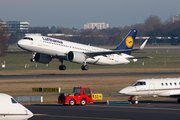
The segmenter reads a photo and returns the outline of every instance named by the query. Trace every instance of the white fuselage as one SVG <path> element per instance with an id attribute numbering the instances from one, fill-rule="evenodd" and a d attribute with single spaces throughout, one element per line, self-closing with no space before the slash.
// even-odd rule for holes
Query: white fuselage
<path id="1" fill-rule="evenodd" d="M 165 97 L 169 97 L 180 98 L 180 78 L 168 78 L 164 79 L 146 79 L 138 80 L 130 86 L 127 87 L 119 91 L 119 93 L 126 95 L 135 96 L 144 96 Z"/>
<path id="2" fill-rule="evenodd" d="M 0 120 L 27 120 L 27 119 L 32 117 L 33 115 L 33 113 L 22 105 L 17 102 L 13 97 L 3 93 L 0 93 Z"/>
<path id="3" fill-rule="evenodd" d="M 42 36 L 38 36 L 34 35 L 35 36 L 27 36 L 30 37 L 34 40 L 25 40 L 23 39 L 18 41 L 18 45 L 23 49 L 30 51 L 39 53 L 49 55 L 66 60 L 67 60 L 67 53 L 71 51 L 84 52 L 91 52 L 96 51 L 94 52 L 100 51 L 98 52 L 105 51 L 109 51 L 111 50 L 95 47 L 88 45 L 81 44 L 58 39 L 47 37 Z M 88 63 L 100 65 L 109 65 L 122 64 L 126 64 L 131 62 L 135 62 L 138 60 L 136 59 L 126 59 L 132 57 L 134 57 L 123 53 L 119 54 L 115 54 L 105 55 L 100 55 L 93 58 L 87 58 L 86 61 Z"/>

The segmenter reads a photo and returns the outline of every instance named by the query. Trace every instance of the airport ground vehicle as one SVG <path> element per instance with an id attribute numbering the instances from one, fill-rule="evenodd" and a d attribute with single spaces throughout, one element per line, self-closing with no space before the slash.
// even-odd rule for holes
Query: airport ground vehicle
<path id="1" fill-rule="evenodd" d="M 73 92 L 74 93 L 61 93 L 58 98 L 58 103 L 60 104 L 67 105 L 71 105 L 71 106 L 80 104 L 81 105 L 86 105 L 88 103 L 93 103 L 92 94 L 91 89 L 88 87 L 74 87 Z"/>

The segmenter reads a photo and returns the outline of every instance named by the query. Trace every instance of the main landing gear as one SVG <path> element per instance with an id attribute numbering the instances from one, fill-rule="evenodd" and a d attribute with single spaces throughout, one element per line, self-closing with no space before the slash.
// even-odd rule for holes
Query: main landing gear
<path id="1" fill-rule="evenodd" d="M 86 71 L 90 68 L 86 65 L 82 65 L 81 68 L 82 70 L 86 70 Z"/>
<path id="2" fill-rule="evenodd" d="M 59 68 L 59 70 L 66 70 L 66 66 L 64 65 L 60 65 Z"/>
<path id="3" fill-rule="evenodd" d="M 66 70 L 66 66 L 64 65 L 63 64 L 63 60 L 59 59 L 59 60 L 61 63 L 60 67 L 59 65 L 59 70 Z"/>
<path id="4" fill-rule="evenodd" d="M 64 65 L 63 64 L 63 60 L 59 59 L 59 60 L 61 63 L 60 67 L 59 65 L 59 70 L 66 70 L 66 66 Z M 87 64 L 86 66 L 86 62 L 83 63 L 85 64 L 81 66 L 81 68 L 84 72 L 85 69 L 87 71 L 89 68 Z"/>
<path id="5" fill-rule="evenodd" d="M 81 68 L 84 72 L 85 69 L 86 71 L 90 68 L 86 65 L 86 61 L 85 60 L 84 65 L 81 66 Z"/>

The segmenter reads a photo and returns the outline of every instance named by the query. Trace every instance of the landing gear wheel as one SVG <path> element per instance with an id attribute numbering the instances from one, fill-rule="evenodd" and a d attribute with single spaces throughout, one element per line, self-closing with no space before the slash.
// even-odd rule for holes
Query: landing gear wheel
<path id="1" fill-rule="evenodd" d="M 177 99 L 177 102 L 180 103 L 180 99 Z"/>
<path id="2" fill-rule="evenodd" d="M 33 62 L 36 60 L 33 58 L 31 58 L 30 61 Z"/>
<path id="3" fill-rule="evenodd" d="M 138 104 L 138 101 L 136 100 L 135 99 L 134 104 Z"/>
<path id="4" fill-rule="evenodd" d="M 59 70 L 66 70 L 66 66 L 64 65 L 60 65 L 59 68 Z"/>
<path id="5" fill-rule="evenodd" d="M 86 105 L 87 101 L 84 99 L 81 100 L 81 104 L 82 106 Z"/>
<path id="6" fill-rule="evenodd" d="M 71 99 L 69 102 L 70 107 L 71 106 L 74 106 L 75 104 L 75 100 Z"/>
<path id="7" fill-rule="evenodd" d="M 81 68 L 83 70 L 88 70 L 90 68 L 86 65 L 82 65 Z"/>

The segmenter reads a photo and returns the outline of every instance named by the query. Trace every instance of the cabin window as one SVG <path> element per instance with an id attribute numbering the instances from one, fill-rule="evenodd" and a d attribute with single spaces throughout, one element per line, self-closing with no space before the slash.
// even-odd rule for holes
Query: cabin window
<path id="1" fill-rule="evenodd" d="M 12 103 L 19 103 L 13 98 L 11 98 Z"/>
<path id="2" fill-rule="evenodd" d="M 166 87 L 168 84 L 169 83 L 166 83 Z"/>
<path id="3" fill-rule="evenodd" d="M 161 83 L 162 86 L 165 86 L 163 85 L 165 84 Z"/>
<path id="4" fill-rule="evenodd" d="M 172 86 L 172 83 L 169 84 Z"/>
<path id="5" fill-rule="evenodd" d="M 136 81 L 136 82 L 131 85 L 131 86 L 135 86 L 146 85 L 146 82 L 141 81 L 139 82 Z"/>
<path id="6" fill-rule="evenodd" d="M 176 83 L 173 84 L 176 86 Z"/>

